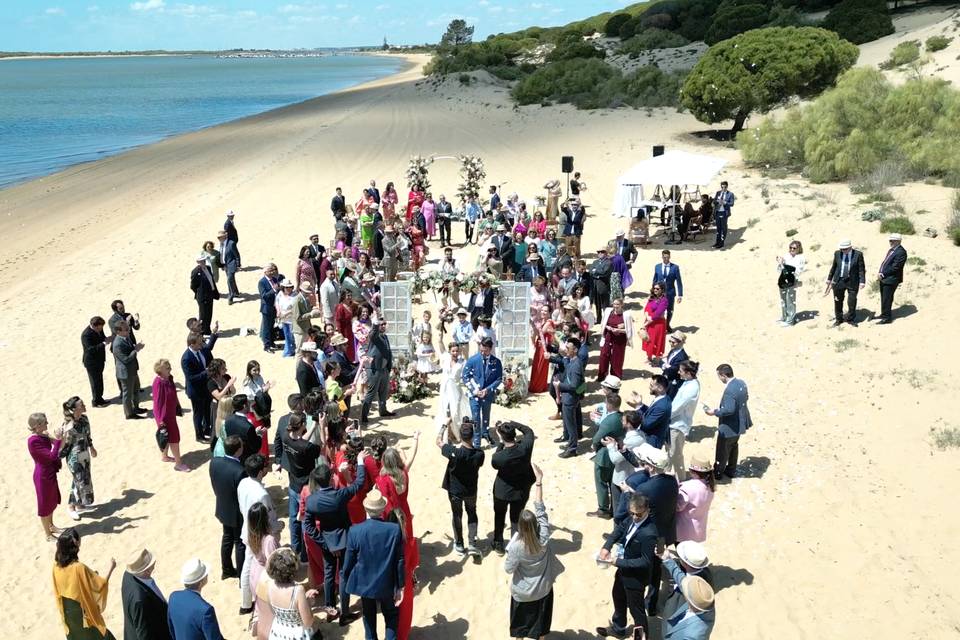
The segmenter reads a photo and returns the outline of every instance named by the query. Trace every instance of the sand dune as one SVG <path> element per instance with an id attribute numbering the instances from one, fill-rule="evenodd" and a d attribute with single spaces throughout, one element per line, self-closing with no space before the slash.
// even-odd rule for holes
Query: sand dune
<path id="1" fill-rule="evenodd" d="M 703 402 L 717 403 L 722 388 L 712 369 L 727 361 L 750 387 L 755 426 L 741 445 L 745 476 L 720 490 L 714 503 L 707 544 L 721 586 L 715 639 L 950 637 L 960 628 L 960 610 L 948 570 L 960 560 L 952 543 L 960 531 L 948 482 L 957 467 L 956 454 L 932 448 L 929 429 L 957 424 L 950 390 L 959 373 L 957 345 L 946 333 L 960 310 L 951 289 L 960 276 L 955 248 L 944 238 L 909 237 L 904 246 L 926 264 L 908 267 L 907 283 L 897 293 L 898 319 L 892 326 L 829 329 L 832 302 L 820 294 L 834 245 L 845 236 L 865 251 L 868 271 L 876 268 L 887 244 L 874 223 L 862 222 L 856 200 L 843 185 L 809 185 L 801 179 L 767 180 L 741 167 L 736 150 L 702 142 L 688 134 L 704 127 L 690 116 L 661 110 L 581 112 L 565 107 L 514 109 L 504 88 L 454 83 L 433 87 L 414 68 L 393 78 L 248 119 L 177 138 L 0 192 L 0 298 L 6 319 L 0 354 L 10 382 L 0 390 L 0 418 L 13 435 L 14 463 L 0 474 L 0 492 L 10 551 L 0 559 L 0 577 L 10 614 L 0 624 L 4 637 L 51 639 L 61 635 L 49 578 L 54 546 L 42 541 L 24 443 L 27 414 L 42 409 L 55 421 L 60 401 L 88 391 L 77 338 L 91 314 L 107 314 L 110 300 L 119 296 L 141 316 L 143 384 L 158 357 L 177 358 L 183 349 L 184 319 L 196 312 L 187 284 L 193 256 L 222 223 L 224 210 L 235 209 L 244 263 L 251 268 L 273 260 L 291 274 L 299 246 L 314 229 L 330 240 L 329 195 L 341 184 L 352 199 L 369 178 L 400 183 L 410 155 L 470 153 L 483 157 L 491 180 L 532 200 L 547 179 L 559 176 L 560 155 L 572 154 L 589 185 L 586 251 L 612 238 L 620 222 L 608 216 L 615 175 L 648 155 L 652 144 L 716 154 L 731 161 L 723 174 L 738 195 L 728 251 L 711 252 L 708 240 L 674 251 L 688 288 L 674 320 L 691 334 L 687 350 L 702 363 Z M 183 443 L 195 472 L 181 475 L 157 460 L 152 422 L 126 423 L 116 405 L 90 414 L 100 456 L 92 467 L 100 510 L 80 523 L 83 560 L 98 569 L 145 543 L 158 555 L 156 578 L 166 592 L 177 588 L 179 566 L 197 554 L 217 569 L 220 529 L 215 519 L 203 447 Z M 440 488 L 443 464 L 427 430 L 410 482 L 415 531 L 422 539 L 421 589 L 414 610 L 415 639 L 505 637 L 510 592 L 500 559 L 489 554 L 478 567 L 452 555 L 447 500 Z M 609 618 L 611 574 L 598 570 L 591 558 L 607 525 L 584 517 L 596 505 L 589 459 L 557 460 L 553 424 L 545 421 L 550 402 L 541 396 L 512 411 L 495 408 L 495 416 L 529 420 L 539 436 L 534 456 L 545 469 L 545 500 L 558 531 L 553 542 L 567 568 L 556 584 L 555 638 L 586 638 Z M 294 389 L 293 362 L 262 353 L 256 338 L 237 335 L 260 321 L 255 300 L 214 309 L 225 334 L 216 350 L 238 374 L 250 358 L 258 358 L 281 399 Z M 810 267 L 798 299 L 804 320 L 792 330 L 779 328 L 774 257 L 786 249 L 789 228 L 804 242 Z M 940 187 L 912 184 L 894 190 L 920 227 L 944 228 L 950 193 Z M 213 580 L 204 595 L 216 605 L 226 637 L 244 637 L 235 583 Z M 433 400 L 401 407 L 399 417 L 381 426 L 404 448 L 433 411 Z M 660 253 L 656 243 L 639 258 L 629 301 L 636 306 Z M 698 412 L 689 453 L 712 455 L 715 421 Z M 629 353 L 627 391 L 646 391 L 648 371 L 639 348 Z M 438 162 L 432 175 L 435 192 L 455 192 L 458 163 Z M 481 533 L 492 530 L 491 469 L 481 475 Z M 117 574 L 106 617 L 117 635 L 122 623 Z M 258 271 L 248 270 L 238 276 L 241 291 L 254 292 Z M 328 638 L 362 638 L 359 622 L 345 633 L 325 628 Z M 877 310 L 878 295 L 863 293 L 861 307 Z M 271 474 L 267 482 L 279 501 L 281 482 Z M 956 69 L 952 54 L 939 62 Z"/>

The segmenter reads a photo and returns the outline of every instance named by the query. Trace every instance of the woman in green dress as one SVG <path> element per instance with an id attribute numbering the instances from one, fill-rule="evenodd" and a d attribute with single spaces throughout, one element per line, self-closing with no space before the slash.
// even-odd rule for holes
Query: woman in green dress
<path id="1" fill-rule="evenodd" d="M 369 252 L 372 250 L 374 231 L 374 209 L 377 205 L 376 204 L 365 207 L 359 218 L 361 245 L 362 248 Z"/>

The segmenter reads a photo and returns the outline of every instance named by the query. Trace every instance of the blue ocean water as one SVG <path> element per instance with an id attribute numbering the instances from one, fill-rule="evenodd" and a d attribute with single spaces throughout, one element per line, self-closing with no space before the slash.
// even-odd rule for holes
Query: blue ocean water
<path id="1" fill-rule="evenodd" d="M 376 56 L 334 55 L 319 57 L 277 58 L 142 57 L 0 60 L 0 187 L 53 173 L 74 164 L 95 160 L 171 136 L 284 106 L 395 73 L 403 66 L 403 60 Z"/>

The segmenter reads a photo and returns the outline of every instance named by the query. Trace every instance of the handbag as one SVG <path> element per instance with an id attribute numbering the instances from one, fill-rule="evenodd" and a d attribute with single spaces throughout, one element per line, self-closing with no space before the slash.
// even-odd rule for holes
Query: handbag
<path id="1" fill-rule="evenodd" d="M 158 446 L 161 451 L 165 451 L 169 443 L 169 435 L 167 429 L 164 427 L 159 429 L 155 432 L 155 436 L 156 440 Z"/>
<path id="2" fill-rule="evenodd" d="M 778 278 L 777 284 L 780 289 L 787 289 L 796 285 L 796 269 L 791 265 L 784 264 Z"/>

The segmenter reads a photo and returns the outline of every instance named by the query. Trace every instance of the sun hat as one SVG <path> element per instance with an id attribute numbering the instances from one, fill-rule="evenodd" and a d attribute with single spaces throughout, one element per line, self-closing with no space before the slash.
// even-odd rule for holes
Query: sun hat
<path id="1" fill-rule="evenodd" d="M 498 224 L 496 227 L 496 231 L 506 231 L 506 229 L 505 225 L 501 224 Z"/>
<path id="2" fill-rule="evenodd" d="M 308 281 L 304 281 L 299 285 L 299 290 L 305 293 L 313 293 L 314 289 L 312 283 Z"/>
<path id="3" fill-rule="evenodd" d="M 619 391 L 621 387 L 621 380 L 618 376 L 612 375 L 607 375 L 601 383 L 601 387 L 602 386 L 615 391 Z"/>
<path id="4" fill-rule="evenodd" d="M 640 460 L 658 469 L 664 469 L 669 461 L 666 452 L 647 443 L 643 443 L 636 448 L 640 451 L 633 450 Z"/>
<path id="5" fill-rule="evenodd" d="M 364 282 L 375 282 L 376 278 L 377 277 L 373 274 L 368 272 L 362 276 L 361 280 Z"/>
<path id="6" fill-rule="evenodd" d="M 709 560 L 705 549 L 701 543 L 690 540 L 681 542 L 676 546 L 677 554 L 684 563 L 695 569 L 703 569 L 709 565 Z"/>
<path id="7" fill-rule="evenodd" d="M 669 339 L 677 341 L 681 343 L 685 343 L 686 337 L 685 333 L 679 330 L 676 330 L 669 335 Z"/>
<path id="8" fill-rule="evenodd" d="M 126 567 L 128 572 L 136 576 L 138 576 L 150 570 L 155 565 L 155 559 L 152 553 L 144 547 L 140 547 L 128 559 Z"/>
<path id="9" fill-rule="evenodd" d="M 692 608 L 699 611 L 705 611 L 711 608 L 714 602 L 714 592 L 712 588 L 704 579 L 698 576 L 688 576 L 682 579 L 680 587 L 684 597 Z"/>
<path id="10" fill-rule="evenodd" d="M 902 241 L 902 235 L 899 233 L 891 233 L 888 238 L 888 240 L 893 241 Z"/>
<path id="11" fill-rule="evenodd" d="M 182 567 L 181 572 L 181 582 L 186 586 L 194 585 L 200 582 L 206 578 L 208 574 L 208 567 L 199 559 L 195 558 L 187 561 Z"/>
<path id="12" fill-rule="evenodd" d="M 383 513 L 387 505 L 386 501 L 379 490 L 373 488 L 363 501 L 363 506 L 368 516 L 375 517 Z"/>
<path id="13" fill-rule="evenodd" d="M 314 353 L 318 351 L 317 346 L 315 342 L 308 342 L 303 343 L 300 348 L 300 352 L 314 352 Z"/>
<path id="14" fill-rule="evenodd" d="M 348 343 L 348 339 L 340 333 L 335 333 L 331 339 L 331 346 L 336 347 Z"/>
<path id="15" fill-rule="evenodd" d="M 457 310 L 456 315 L 468 315 L 468 311 L 464 308 L 463 309 L 462 307 Z"/>
<path id="16" fill-rule="evenodd" d="M 232 217 L 236 215 L 235 214 L 233 210 L 231 210 L 226 213 L 226 214 L 228 217 Z"/>
<path id="17" fill-rule="evenodd" d="M 534 254 L 530 254 L 526 257 L 526 261 L 530 262 L 534 262 L 539 260 L 540 258 L 538 254 L 536 253 L 532 253 Z"/>
<path id="18" fill-rule="evenodd" d="M 841 240 L 839 244 L 839 249 L 844 249 L 853 247 L 852 246 L 852 244 L 850 240 Z"/>
<path id="19" fill-rule="evenodd" d="M 625 234 L 624 230 L 621 229 L 616 232 L 616 236 L 619 237 L 623 237 Z"/>
<path id="20" fill-rule="evenodd" d="M 575 301 L 571 299 L 572 300 L 568 300 L 564 306 L 565 309 L 574 310 L 578 310 L 578 306 L 576 302 Z"/>
<path id="21" fill-rule="evenodd" d="M 281 288 L 294 288 L 294 283 L 290 280 L 286 278 L 280 284 Z"/>
<path id="22" fill-rule="evenodd" d="M 688 466 L 688 470 L 703 473 L 711 472 L 712 468 L 712 464 L 707 460 L 698 456 L 693 456 Z"/>
<path id="23" fill-rule="evenodd" d="M 378 203 L 371 203 L 371 204 L 367 206 L 375 210 L 379 210 L 380 206 Z"/>

